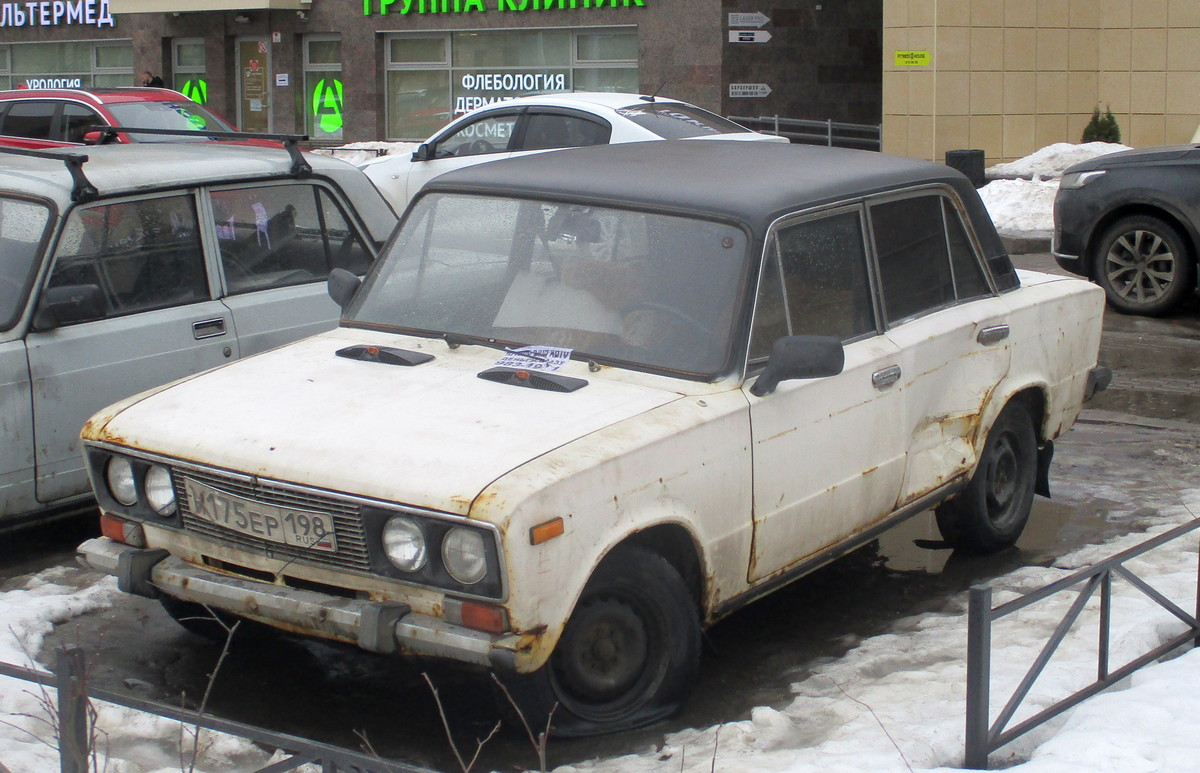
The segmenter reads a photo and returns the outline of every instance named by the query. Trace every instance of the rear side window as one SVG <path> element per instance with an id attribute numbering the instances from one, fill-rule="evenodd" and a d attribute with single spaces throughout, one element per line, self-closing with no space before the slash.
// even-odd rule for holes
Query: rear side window
<path id="1" fill-rule="evenodd" d="M 548 113 L 534 113 L 527 116 L 522 150 L 535 150 L 580 147 L 607 143 L 611 132 L 610 127 L 578 116 Z"/>
<path id="2" fill-rule="evenodd" d="M 333 268 L 343 268 L 357 274 L 364 274 L 373 259 L 361 237 L 327 190 L 318 186 L 303 184 L 280 185 L 212 191 L 211 196 L 223 270 L 229 294 L 295 285 L 325 279 Z"/>
<path id="3" fill-rule="evenodd" d="M 888 323 L 894 323 L 958 301 L 989 294 L 980 266 L 956 211 L 944 196 L 932 194 L 895 199 L 872 205 L 869 210 L 873 237 L 878 258 L 883 302 Z"/>
<path id="4" fill-rule="evenodd" d="M 875 320 L 860 211 L 856 208 L 818 217 L 779 229 L 769 249 L 756 307 L 750 357 L 755 360 L 768 357 L 773 341 L 788 335 L 817 335 L 832 336 L 844 341 L 876 331 Z"/>
<path id="5" fill-rule="evenodd" d="M 748 129 L 722 117 L 699 108 L 678 103 L 640 103 L 616 110 L 619 114 L 646 129 L 665 139 L 678 139 L 698 136 L 737 133 L 745 133 Z"/>
<path id="6" fill-rule="evenodd" d="M 48 287 L 97 285 L 106 298 L 108 316 L 117 316 L 206 300 L 210 297 L 193 195 L 175 195 L 126 201 L 77 209 L 71 212 L 59 243 Z"/>
<path id="7" fill-rule="evenodd" d="M 50 140 L 52 136 L 53 120 L 58 104 L 50 101 L 27 101 L 14 103 L 5 115 L 3 124 L 0 129 L 6 135 L 35 139 Z"/>

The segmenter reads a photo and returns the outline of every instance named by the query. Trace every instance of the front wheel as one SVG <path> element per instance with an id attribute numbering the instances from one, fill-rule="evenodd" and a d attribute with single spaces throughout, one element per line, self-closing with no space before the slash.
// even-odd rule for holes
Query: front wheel
<path id="1" fill-rule="evenodd" d="M 1106 293 L 1109 303 L 1119 311 L 1152 316 L 1161 316 L 1171 313 L 1195 287 L 1195 260 L 1189 253 L 1185 240 L 1178 230 L 1160 218 L 1143 215 L 1122 218 L 1106 230 L 1099 240 L 1094 256 L 1093 276 Z"/>
<path id="2" fill-rule="evenodd" d="M 978 467 L 967 487 L 956 497 L 937 508 L 936 517 L 938 527 L 943 539 L 954 547 L 981 553 L 992 553 L 1015 544 L 1027 522 L 1033 502 L 1037 464 L 1037 446 L 1032 417 L 1023 403 L 1013 402 L 1004 408 L 989 432 Z"/>
<path id="3" fill-rule="evenodd" d="M 661 556 L 637 545 L 618 546 L 599 566 L 588 583 L 549 661 L 536 673 L 504 679 L 516 706 L 533 728 L 543 727 L 552 710 L 552 736 L 568 737 L 595 735 L 642 727 L 669 716 L 677 710 L 689 689 L 699 661 L 700 633 L 696 606 L 680 574 Z"/>

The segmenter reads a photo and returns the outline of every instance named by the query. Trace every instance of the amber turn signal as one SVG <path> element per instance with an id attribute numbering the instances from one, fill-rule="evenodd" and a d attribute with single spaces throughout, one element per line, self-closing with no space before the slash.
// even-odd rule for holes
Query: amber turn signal
<path id="1" fill-rule="evenodd" d="M 531 545 L 538 545 L 565 534 L 565 526 L 563 518 L 559 517 L 530 528 L 530 541 Z"/>

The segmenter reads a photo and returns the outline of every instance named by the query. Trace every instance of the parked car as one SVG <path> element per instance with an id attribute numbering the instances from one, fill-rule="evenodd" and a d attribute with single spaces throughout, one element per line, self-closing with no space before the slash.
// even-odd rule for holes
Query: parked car
<path id="1" fill-rule="evenodd" d="M 1092 280 L 1105 289 L 1110 306 L 1122 312 L 1154 316 L 1168 315 L 1196 290 L 1198 256 L 1200 252 L 1200 147 L 1189 145 L 1131 150 L 1105 155 L 1073 165 L 1064 172 L 1054 206 L 1054 232 L 1052 250 L 1061 268 Z"/>
<path id="2" fill-rule="evenodd" d="M 534 152 L 594 145 L 670 139 L 710 139 L 787 142 L 785 138 L 755 132 L 709 111 L 677 100 L 624 93 L 563 93 L 521 97 L 489 105 L 462 115 L 422 143 L 411 156 L 385 156 L 360 165 L 398 211 L 402 211 L 419 189 L 434 177 L 454 169 Z"/>
<path id="3" fill-rule="evenodd" d="M 345 307 L 340 328 L 113 406 L 90 418 L 82 435 L 105 535 L 79 546 L 84 564 L 119 576 L 123 590 L 156 598 L 189 627 L 207 608 L 381 653 L 440 658 L 495 668 L 535 727 L 551 712 L 558 735 L 610 732 L 655 722 L 680 706 L 700 660 L 701 628 L 876 537 L 884 529 L 933 506 L 946 541 L 977 552 L 1005 549 L 1022 533 L 1036 488 L 1044 493 L 1053 440 L 1072 425 L 1089 395 L 1105 385 L 1106 369 L 1097 366 L 1104 294 L 1084 280 L 1014 270 L 977 194 L 964 175 L 941 165 L 860 151 L 794 145 L 676 141 L 591 147 L 480 165 L 442 176 L 424 188 L 365 281 L 334 271 L 329 291 Z"/>
<path id="4" fill-rule="evenodd" d="M 40 151 L 0 148 L 0 404 L 4 418 L 5 442 L 0 449 L 0 530 L 75 512 L 92 502 L 77 435 L 88 416 L 116 399 L 336 326 L 338 309 L 325 292 L 324 280 L 332 267 L 365 273 L 397 218 L 362 172 L 342 162 L 274 149 L 191 144 L 117 145 L 89 148 L 86 156 L 63 149 Z"/>
<path id="5" fill-rule="evenodd" d="M 153 129 L 210 130 L 230 133 L 236 130 L 215 113 L 175 91 L 162 88 L 131 87 L 127 88 L 69 89 L 21 89 L 0 91 L 0 144 L 14 147 L 41 148 L 100 143 L 100 134 L 90 129 L 96 125 L 133 127 Z M 205 135 L 160 135 L 119 133 L 116 142 L 193 142 L 206 140 Z"/>

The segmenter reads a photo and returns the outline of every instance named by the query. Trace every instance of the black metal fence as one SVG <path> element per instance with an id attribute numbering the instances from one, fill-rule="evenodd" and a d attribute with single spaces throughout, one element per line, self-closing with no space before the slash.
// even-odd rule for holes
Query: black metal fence
<path id="1" fill-rule="evenodd" d="M 877 151 L 881 151 L 881 125 L 876 125 L 845 123 L 828 120 L 790 119 L 777 116 L 754 117 L 729 116 L 729 119 L 753 130 L 785 137 L 796 143 L 821 145 Z"/>
<path id="2" fill-rule="evenodd" d="M 267 747 L 284 750 L 288 757 L 259 769 L 256 773 L 286 773 L 306 764 L 319 764 L 323 773 L 437 773 L 430 769 L 382 759 L 378 757 L 273 731 L 154 701 L 145 700 L 87 685 L 84 650 L 74 648 L 57 650 L 56 672 L 51 673 L 0 662 L 0 674 L 57 689 L 55 712 L 62 773 L 88 773 L 92 754 L 92 723 L 89 700 L 97 700 L 168 718 L 198 729 L 202 728 L 238 736 Z M 106 767 L 101 760 L 99 769 Z"/>
<path id="3" fill-rule="evenodd" d="M 1200 528 L 1200 520 L 1193 520 L 1101 562 L 1073 573 L 1051 584 L 993 608 L 990 587 L 974 586 L 969 594 L 965 768 L 987 770 L 990 753 L 1167 654 L 1187 644 L 1200 645 L 1200 560 L 1195 615 L 1185 611 L 1124 565 L 1138 556 Z M 1078 595 L 1010 698 L 990 726 L 991 626 L 995 621 L 1055 594 L 1079 587 Z M 1100 594 L 1099 639 L 1097 649 L 1097 677 L 1094 682 L 1010 728 L 1009 723 L 1074 623 L 1098 590 Z M 1110 670 L 1110 635 L 1112 620 L 1112 580 L 1120 577 L 1185 624 L 1187 630 L 1114 670 Z"/>

